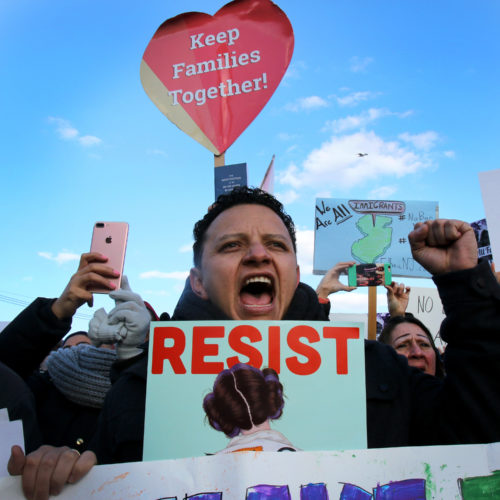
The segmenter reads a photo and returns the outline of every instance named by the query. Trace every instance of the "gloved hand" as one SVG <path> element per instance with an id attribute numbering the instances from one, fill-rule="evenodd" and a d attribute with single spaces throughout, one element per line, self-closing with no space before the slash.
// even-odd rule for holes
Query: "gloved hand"
<path id="1" fill-rule="evenodd" d="M 110 328 L 115 327 L 120 327 L 117 331 L 121 338 L 117 343 L 116 351 L 118 360 L 128 359 L 142 352 L 142 350 L 136 347 L 144 342 L 149 330 L 151 318 L 150 314 L 141 297 L 130 289 L 127 277 L 123 275 L 121 288 L 108 294 L 115 300 L 115 308 L 108 313 L 107 323 Z"/>
<path id="2" fill-rule="evenodd" d="M 108 322 L 108 316 L 104 308 L 100 308 L 95 313 L 89 323 L 88 335 L 94 346 L 99 347 L 103 344 L 114 344 L 122 339 L 121 333 L 121 325 L 117 324 L 111 325 Z"/>

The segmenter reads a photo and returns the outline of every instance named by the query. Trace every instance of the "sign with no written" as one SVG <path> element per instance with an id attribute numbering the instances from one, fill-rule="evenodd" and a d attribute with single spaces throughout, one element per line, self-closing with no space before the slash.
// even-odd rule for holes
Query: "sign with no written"
<path id="1" fill-rule="evenodd" d="M 202 405 L 203 397 L 211 392 L 217 373 L 238 363 L 247 363 L 259 369 L 267 367 L 275 369 L 283 386 L 285 404 L 282 417 L 271 422 L 272 428 L 284 434 L 295 447 L 305 450 L 366 448 L 366 404 L 364 346 L 362 325 L 350 323 L 278 321 L 258 321 L 241 323 L 236 321 L 217 321 L 183 322 L 155 322 L 151 328 L 145 419 L 144 460 L 191 457 L 217 452 L 227 446 L 228 438 L 208 425 Z"/>
<path id="2" fill-rule="evenodd" d="M 407 310 L 426 325 L 434 339 L 437 348 L 446 347 L 439 335 L 440 327 L 445 316 L 442 304 L 437 288 L 413 287 L 412 285 Z"/>
<path id="3" fill-rule="evenodd" d="M 353 260 L 359 263 L 387 263 L 391 265 L 392 276 L 430 277 L 429 273 L 412 258 L 408 237 L 416 223 L 434 219 L 438 217 L 438 203 L 431 201 L 407 201 L 334 199 L 316 198 L 315 213 L 315 237 L 313 274 L 324 274 L 338 262 Z"/>

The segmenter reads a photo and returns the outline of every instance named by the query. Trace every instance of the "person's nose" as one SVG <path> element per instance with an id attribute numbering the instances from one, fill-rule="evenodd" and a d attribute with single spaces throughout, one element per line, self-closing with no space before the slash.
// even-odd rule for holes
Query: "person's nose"
<path id="1" fill-rule="evenodd" d="M 257 263 L 266 262 L 270 261 L 270 255 L 266 246 L 260 241 L 256 241 L 251 243 L 248 248 L 248 250 L 245 256 L 245 263 Z"/>
<path id="2" fill-rule="evenodd" d="M 424 357 L 423 356 L 423 352 L 422 350 L 418 344 L 414 342 L 413 341 L 410 347 L 409 357 L 418 358 Z"/>

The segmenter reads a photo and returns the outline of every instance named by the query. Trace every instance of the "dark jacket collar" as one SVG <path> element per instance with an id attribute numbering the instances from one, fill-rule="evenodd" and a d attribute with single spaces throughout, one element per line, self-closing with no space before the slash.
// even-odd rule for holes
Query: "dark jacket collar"
<path id="1" fill-rule="evenodd" d="M 229 318 L 217 307 L 209 301 L 201 298 L 192 291 L 189 280 L 187 278 L 184 290 L 173 313 L 172 320 L 229 320 Z M 309 286 L 301 282 L 297 288 L 291 303 L 283 319 L 283 320 L 328 321 L 329 304 L 320 304 L 316 292 Z"/>

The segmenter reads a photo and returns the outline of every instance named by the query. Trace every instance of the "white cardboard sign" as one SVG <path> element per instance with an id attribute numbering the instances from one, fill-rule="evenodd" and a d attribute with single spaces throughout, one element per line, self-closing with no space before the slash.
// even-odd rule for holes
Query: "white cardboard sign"
<path id="1" fill-rule="evenodd" d="M 84 500 L 169 499 L 228 500 L 259 499 L 290 500 L 318 499 L 343 500 L 351 499 L 372 500 L 402 499 L 465 500 L 481 498 L 500 498 L 500 475 L 492 473 L 500 469 L 500 443 L 489 445 L 472 445 L 339 451 L 283 453 L 269 452 L 251 452 L 182 459 L 97 466 L 76 485 L 68 485 L 57 498 L 61 500 Z M 18 476 L 0 479 L 0 497 L 12 500 L 22 500 L 21 482 Z M 483 490 L 486 496 L 478 496 Z"/>

